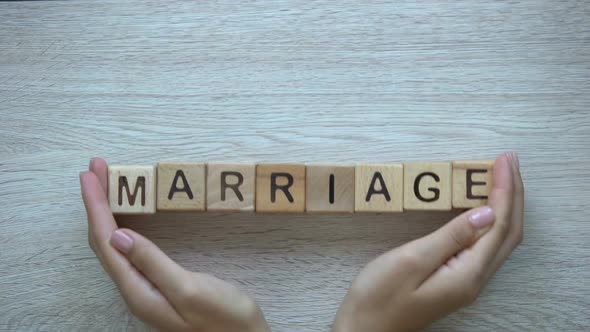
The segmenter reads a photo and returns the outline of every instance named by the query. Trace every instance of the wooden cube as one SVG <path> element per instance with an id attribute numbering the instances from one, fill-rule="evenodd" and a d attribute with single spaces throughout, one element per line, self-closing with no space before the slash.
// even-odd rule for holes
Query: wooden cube
<path id="1" fill-rule="evenodd" d="M 450 162 L 412 162 L 404 164 L 404 209 L 409 210 L 433 210 L 446 211 L 451 210 L 452 206 L 452 174 Z"/>
<path id="2" fill-rule="evenodd" d="M 306 165 L 306 211 L 311 212 L 354 212 L 354 200 L 355 166 L 333 165 Z"/>
<path id="3" fill-rule="evenodd" d="M 204 211 L 206 207 L 206 165 L 203 163 L 158 162 L 157 207 L 158 211 Z"/>
<path id="4" fill-rule="evenodd" d="M 113 213 L 118 214 L 151 214 L 156 212 L 156 175 L 154 166 L 108 166 L 108 194 L 109 204 Z"/>
<path id="5" fill-rule="evenodd" d="M 360 164 L 356 166 L 355 183 L 355 212 L 403 212 L 403 164 Z"/>
<path id="6" fill-rule="evenodd" d="M 454 161 L 452 164 L 453 171 L 452 202 L 453 207 L 458 208 L 472 208 L 485 205 L 487 204 L 488 195 L 492 188 L 492 175 L 494 160 L 486 160 L 484 161 Z"/>
<path id="7" fill-rule="evenodd" d="M 280 213 L 305 212 L 305 165 L 299 164 L 259 164 L 256 168 L 256 212 L 278 212 Z"/>
<path id="8" fill-rule="evenodd" d="M 237 164 L 209 163 L 207 166 L 207 210 L 215 211 L 219 210 L 250 211 L 254 211 L 256 172 L 256 164 Z"/>

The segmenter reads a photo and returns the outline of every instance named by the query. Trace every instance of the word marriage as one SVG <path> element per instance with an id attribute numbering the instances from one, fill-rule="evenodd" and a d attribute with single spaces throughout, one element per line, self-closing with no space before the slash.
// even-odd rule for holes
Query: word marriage
<path id="1" fill-rule="evenodd" d="M 479 161 L 427 162 L 412 162 L 400 164 L 361 164 L 355 165 L 295 164 L 183 163 L 160 162 L 157 166 L 108 166 L 108 195 L 111 208 L 114 214 L 149 214 L 161 211 L 249 211 L 273 213 L 287 213 L 318 212 L 330 213 L 347 212 L 402 212 L 406 210 L 430 210 L 447 211 L 453 208 L 469 208 L 485 205 L 491 188 L 493 160 Z"/>

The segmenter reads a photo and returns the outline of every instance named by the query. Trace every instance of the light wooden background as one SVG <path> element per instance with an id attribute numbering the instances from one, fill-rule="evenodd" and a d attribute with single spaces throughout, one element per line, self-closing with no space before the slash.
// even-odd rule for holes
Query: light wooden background
<path id="1" fill-rule="evenodd" d="M 159 160 L 340 162 L 434 160 L 493 158 L 506 149 L 519 151 L 527 191 L 525 239 L 474 305 L 432 325 L 430 331 L 588 331 L 590 327 L 590 180 L 590 4 L 586 1 L 405 1 L 393 3 L 372 1 L 284 1 L 236 3 L 232 1 L 75 1 L 0 2 L 0 330 L 61 331 L 143 330 L 147 327 L 129 315 L 115 288 L 88 247 L 86 223 L 77 178 L 91 156 L 102 156 L 114 164 L 154 164 Z M 211 273 L 238 284 L 256 297 L 275 331 L 327 331 L 348 285 L 363 265 L 382 252 L 434 230 L 452 217 L 453 213 L 406 213 L 397 215 L 309 215 L 281 216 L 242 214 L 168 214 L 120 221 L 152 239 L 184 267 Z"/>

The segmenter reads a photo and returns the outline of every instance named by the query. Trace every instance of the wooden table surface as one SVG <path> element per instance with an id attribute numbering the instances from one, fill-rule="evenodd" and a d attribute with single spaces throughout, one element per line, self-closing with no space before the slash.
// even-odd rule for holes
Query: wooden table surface
<path id="1" fill-rule="evenodd" d="M 590 4 L 585 1 L 403 1 L 398 3 L 350 1 L 256 1 L 237 4 L 233 1 L 0 1 L 0 330 L 89 331 L 143 330 L 148 327 L 129 315 L 120 296 L 87 244 L 87 229 L 77 175 L 94 155 L 118 164 L 154 164 L 159 160 L 241 161 L 268 162 L 388 162 L 422 160 L 490 159 L 507 150 L 519 151 L 527 193 L 525 239 L 474 305 L 432 325 L 430 331 L 588 331 L 590 327 L 590 109 Z M 183 266 L 233 281 L 256 297 L 275 331 L 328 331 L 335 312 L 352 279 L 369 260 L 395 246 L 424 235 L 444 224 L 454 213 L 413 213 L 397 214 L 343 215 L 169 214 L 120 221 L 152 239 Z"/>

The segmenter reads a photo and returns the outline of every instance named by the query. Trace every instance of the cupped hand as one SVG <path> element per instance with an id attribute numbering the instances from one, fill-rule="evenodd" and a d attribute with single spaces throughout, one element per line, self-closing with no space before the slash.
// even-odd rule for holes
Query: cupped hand
<path id="1" fill-rule="evenodd" d="M 80 174 L 81 189 L 88 220 L 88 237 L 89 243 L 105 270 L 116 284 L 130 311 L 140 319 L 160 330 L 171 331 L 270 331 L 259 307 L 254 300 L 234 286 L 210 275 L 187 271 L 172 260 L 153 243 L 139 234 L 129 229 L 119 229 L 108 204 L 106 193 L 107 187 L 107 165 L 104 160 L 96 158 L 91 160 L 89 170 Z"/>
<path id="2" fill-rule="evenodd" d="M 435 232 L 385 253 L 367 265 L 353 283 L 336 315 L 333 331 L 353 331 L 392 332 L 417 330 L 475 301 L 480 292 L 522 239 L 523 229 L 524 190 L 519 170 L 519 163 L 516 153 L 507 153 L 497 158 L 493 170 L 493 186 L 487 206 L 470 210 L 457 217 Z"/>

